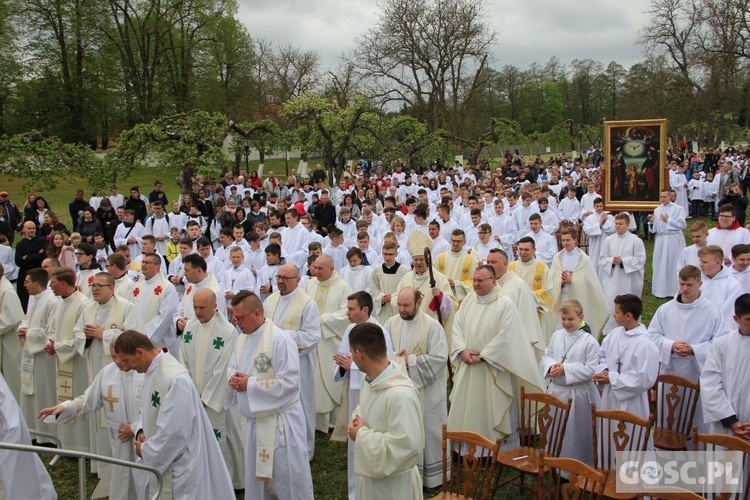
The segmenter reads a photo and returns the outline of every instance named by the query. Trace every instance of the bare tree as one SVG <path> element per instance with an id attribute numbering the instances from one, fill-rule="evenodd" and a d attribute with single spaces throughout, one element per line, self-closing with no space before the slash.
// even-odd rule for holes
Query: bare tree
<path id="1" fill-rule="evenodd" d="M 395 101 L 410 108 L 417 117 L 425 119 L 431 129 L 445 128 L 460 129 L 463 123 L 465 109 L 477 91 L 487 83 L 485 68 L 488 64 L 490 47 L 498 34 L 486 21 L 485 2 L 480 0 L 387 0 L 375 25 L 357 40 L 357 46 L 350 59 L 372 83 L 375 96 L 386 103 Z"/>

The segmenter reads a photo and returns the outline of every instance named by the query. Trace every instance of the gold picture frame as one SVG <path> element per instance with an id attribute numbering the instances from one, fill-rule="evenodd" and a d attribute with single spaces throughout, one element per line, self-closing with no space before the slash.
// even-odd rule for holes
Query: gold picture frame
<path id="1" fill-rule="evenodd" d="M 659 205 L 659 192 L 669 187 L 669 176 L 666 169 L 667 119 L 651 119 L 645 120 L 604 121 L 604 160 L 602 170 L 602 186 L 605 209 L 611 211 L 651 211 Z"/>

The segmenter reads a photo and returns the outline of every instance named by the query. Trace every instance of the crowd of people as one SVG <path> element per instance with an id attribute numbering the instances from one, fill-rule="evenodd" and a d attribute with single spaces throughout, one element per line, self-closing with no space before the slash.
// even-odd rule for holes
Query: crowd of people
<path id="1" fill-rule="evenodd" d="M 412 168 L 364 160 L 329 186 L 326 172 L 319 165 L 307 175 L 224 175 L 218 179 L 194 179 L 189 190 L 170 203 L 158 180 L 147 197 L 135 185 L 126 199 L 117 190 L 85 200 L 81 189 L 69 205 L 73 232 L 64 226 L 42 198 L 30 195 L 22 212 L 0 191 L 0 355 L 2 404 L 12 404 L 20 427 L 58 435 L 64 448 L 117 457 L 157 467 L 164 474 L 167 498 L 231 498 L 243 488 L 247 498 L 313 498 L 310 464 L 314 457 L 316 432 L 348 443 L 348 498 L 421 498 L 422 490 L 442 485 L 442 425 L 502 440 L 501 450 L 519 446 L 519 389 L 574 399 L 562 454 L 592 464 L 590 404 L 647 417 L 651 411 L 648 395 L 659 373 L 677 374 L 701 385 L 701 402 L 694 422 L 702 431 L 750 438 L 750 409 L 740 387 L 750 382 L 743 358 L 750 353 L 750 231 L 744 227 L 746 153 L 719 152 L 715 162 L 675 153 L 669 163 L 670 188 L 662 190 L 653 213 L 605 212 L 599 154 L 593 149 L 585 161 L 559 157 L 528 161 L 509 152 L 494 170 L 485 162 Z M 725 198 L 692 205 L 696 218 L 713 202 L 718 218 L 715 228 L 698 219 L 689 228 L 694 244 L 687 246 L 683 234 L 690 214 L 681 197 L 696 177 L 725 189 Z M 152 485 L 147 474 L 113 466 L 109 498 L 144 498 Z M 641 322 L 646 253 L 643 240 L 654 236 L 652 295 L 672 299 L 659 307 L 648 327 Z M 25 478 L 39 476 L 37 498 L 55 498 L 43 468 L 25 468 Z M 6 461 L 0 464 L 7 489 L 15 481 Z M 103 476 L 107 467 L 92 461 L 92 473 Z"/>

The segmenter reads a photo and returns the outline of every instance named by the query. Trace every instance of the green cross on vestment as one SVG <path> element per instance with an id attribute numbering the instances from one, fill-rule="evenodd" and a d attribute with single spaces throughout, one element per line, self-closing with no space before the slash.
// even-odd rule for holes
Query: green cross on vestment
<path id="1" fill-rule="evenodd" d="M 224 344 L 223 338 L 221 337 L 216 337 L 213 341 L 213 347 L 218 350 L 219 349 L 223 348 Z"/>
<path id="2" fill-rule="evenodd" d="M 213 429 L 213 431 L 217 440 L 220 440 L 222 435 L 220 431 L 217 429 Z"/>
<path id="3" fill-rule="evenodd" d="M 151 402 L 153 407 L 158 407 L 156 406 L 160 405 L 160 399 L 158 391 L 154 391 L 152 395 L 151 396 Z"/>
<path id="4" fill-rule="evenodd" d="M 187 344 L 191 342 L 192 338 L 192 332 L 188 331 L 183 335 L 183 340 L 185 344 Z"/>

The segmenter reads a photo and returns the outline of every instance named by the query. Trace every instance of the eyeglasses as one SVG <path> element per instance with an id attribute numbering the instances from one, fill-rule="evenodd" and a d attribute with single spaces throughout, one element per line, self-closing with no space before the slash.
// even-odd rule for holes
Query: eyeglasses
<path id="1" fill-rule="evenodd" d="M 285 276 L 281 276 L 277 275 L 277 280 L 282 281 L 286 281 L 290 280 L 297 279 L 300 277 L 298 276 L 291 276 L 289 277 Z"/>

